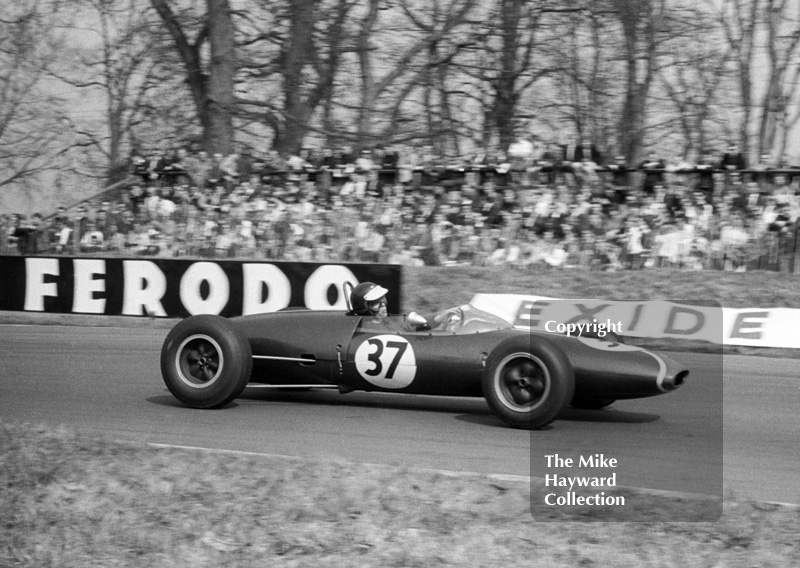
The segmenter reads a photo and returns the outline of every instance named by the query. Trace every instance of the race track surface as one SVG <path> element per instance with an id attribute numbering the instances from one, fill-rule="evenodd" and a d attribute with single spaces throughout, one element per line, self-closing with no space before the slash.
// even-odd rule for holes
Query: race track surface
<path id="1" fill-rule="evenodd" d="M 7 420 L 70 426 L 84 433 L 105 435 L 117 439 L 167 444 L 458 471 L 542 477 L 546 472 L 543 455 L 550 453 L 584 454 L 599 453 L 619 459 L 618 484 L 622 485 L 707 494 L 721 494 L 770 501 L 800 503 L 800 454 L 797 450 L 797 411 L 800 407 L 800 381 L 794 360 L 726 355 L 724 362 L 724 408 L 724 436 L 724 458 L 714 445 L 723 434 L 714 404 L 721 392 L 720 358 L 702 354 L 672 355 L 693 369 L 688 383 L 676 393 L 650 399 L 622 401 L 603 411 L 569 410 L 547 430 L 532 432 L 509 429 L 493 416 L 483 400 L 366 393 L 342 395 L 335 391 L 288 392 L 249 387 L 241 398 L 223 410 L 199 411 L 184 407 L 169 394 L 160 378 L 159 351 L 167 330 L 46 326 L 4 325 L 0 327 L 0 418 Z M 724 463 L 724 489 L 720 481 Z"/>

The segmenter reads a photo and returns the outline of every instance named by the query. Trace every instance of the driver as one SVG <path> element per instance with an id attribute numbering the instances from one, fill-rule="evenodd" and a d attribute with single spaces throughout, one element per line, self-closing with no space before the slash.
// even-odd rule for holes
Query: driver
<path id="1" fill-rule="evenodd" d="M 370 328 L 376 327 L 380 329 L 387 328 L 395 332 L 409 332 L 429 330 L 430 326 L 424 318 L 419 322 L 411 322 L 407 319 L 401 323 L 388 317 L 387 300 L 388 289 L 371 282 L 362 282 L 353 289 L 350 297 L 353 314 L 371 318 L 362 322 L 362 326 Z"/>
<path id="2" fill-rule="evenodd" d="M 388 294 L 388 290 L 378 285 L 371 282 L 364 282 L 357 285 L 351 292 L 351 304 L 354 315 L 372 316 L 381 320 L 385 319 L 388 315 L 386 295 Z"/>

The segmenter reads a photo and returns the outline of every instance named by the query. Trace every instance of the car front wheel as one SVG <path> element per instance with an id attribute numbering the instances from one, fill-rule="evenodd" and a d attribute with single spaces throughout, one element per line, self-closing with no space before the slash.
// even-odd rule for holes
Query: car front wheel
<path id="1" fill-rule="evenodd" d="M 200 315 L 187 318 L 176 325 L 170 332 L 164 342 L 161 354 L 161 367 L 163 380 L 171 393 L 180 401 L 194 408 L 216 408 L 224 406 L 240 395 L 250 379 L 252 368 L 252 352 L 248 341 L 242 332 L 223 317 L 211 315 Z"/>

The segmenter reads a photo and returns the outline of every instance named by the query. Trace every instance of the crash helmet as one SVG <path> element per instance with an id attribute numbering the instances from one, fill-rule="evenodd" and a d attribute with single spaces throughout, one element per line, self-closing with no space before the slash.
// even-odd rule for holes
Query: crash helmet
<path id="1" fill-rule="evenodd" d="M 388 290 L 378 285 L 371 282 L 364 282 L 359 284 L 352 290 L 351 297 L 351 302 L 353 313 L 359 315 L 377 315 L 380 309 L 382 304 L 386 302 L 386 296 Z"/>

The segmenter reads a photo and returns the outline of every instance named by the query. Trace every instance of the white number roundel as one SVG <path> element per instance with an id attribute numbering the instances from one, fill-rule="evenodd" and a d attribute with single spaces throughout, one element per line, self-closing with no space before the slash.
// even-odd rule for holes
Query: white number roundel
<path id="1" fill-rule="evenodd" d="M 405 338 L 397 335 L 379 335 L 370 338 L 363 342 L 358 348 L 355 355 L 355 362 L 358 372 L 365 380 L 378 387 L 390 389 L 400 389 L 408 386 L 413 382 L 417 369 L 415 356 L 413 348 Z"/>

